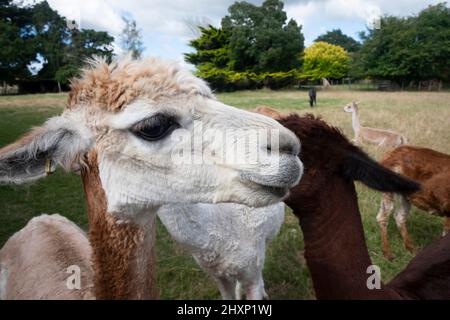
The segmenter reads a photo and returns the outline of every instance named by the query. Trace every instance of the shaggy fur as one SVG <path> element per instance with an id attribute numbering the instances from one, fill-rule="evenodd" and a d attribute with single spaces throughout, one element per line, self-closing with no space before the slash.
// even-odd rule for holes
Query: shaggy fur
<path id="1" fill-rule="evenodd" d="M 89 168 L 82 171 L 82 178 L 87 204 L 89 223 L 89 237 L 92 248 L 92 258 L 95 275 L 95 298 L 100 299 L 154 299 L 158 297 L 159 293 L 156 287 L 155 270 L 156 261 L 154 247 L 156 234 L 155 215 L 150 216 L 144 224 L 138 224 L 131 221 L 121 221 L 108 213 L 105 194 L 100 179 L 96 153 L 91 153 L 88 158 Z"/>
<path id="2" fill-rule="evenodd" d="M 414 250 L 414 246 L 409 236 L 406 224 L 410 209 L 410 203 L 427 212 L 445 217 L 444 228 L 444 236 L 450 229 L 450 156 L 430 149 L 410 146 L 401 146 L 385 154 L 380 163 L 384 166 L 420 183 L 422 187 L 420 191 L 407 196 L 399 195 L 401 206 L 395 214 L 395 220 L 400 231 L 406 248 L 412 251 Z M 379 213 L 377 217 L 381 232 L 383 253 L 387 258 L 392 259 L 393 255 L 389 245 L 387 231 L 388 221 L 394 205 L 394 194 L 383 194 Z"/>
<path id="3" fill-rule="evenodd" d="M 94 59 L 90 61 L 90 67 L 83 70 L 81 77 L 72 81 L 68 104 L 69 109 L 84 105 L 102 108 L 114 112 L 118 112 L 137 98 L 147 98 L 152 101 L 156 102 L 164 98 L 169 98 L 183 94 L 192 96 L 199 94 L 208 98 L 214 98 L 206 83 L 175 63 L 162 63 L 159 59 L 151 58 L 135 61 L 130 57 L 108 64 L 103 59 Z"/>
<path id="4" fill-rule="evenodd" d="M 241 299 L 240 288 L 242 288 L 246 294 L 247 299 L 261 299 L 267 296 L 264 287 L 263 272 L 266 244 L 277 235 L 284 220 L 284 204 L 281 203 L 261 208 L 250 208 L 246 206 L 235 204 L 219 204 L 215 205 L 203 204 L 172 206 L 163 206 L 158 211 L 158 216 L 174 239 L 185 246 L 191 253 L 202 269 L 213 277 L 217 283 L 223 299 Z"/>

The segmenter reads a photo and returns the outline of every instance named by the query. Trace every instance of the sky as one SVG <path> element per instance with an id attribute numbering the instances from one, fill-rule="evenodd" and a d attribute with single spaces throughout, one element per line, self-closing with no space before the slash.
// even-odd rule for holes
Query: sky
<path id="1" fill-rule="evenodd" d="M 47 0 L 52 8 L 56 10 L 63 16 L 77 21 L 81 28 L 89 28 L 100 31 L 107 31 L 116 38 L 115 49 L 117 53 L 121 53 L 119 42 L 121 31 L 124 26 L 122 16 L 132 17 L 137 23 L 142 32 L 145 49 L 144 55 L 156 56 L 178 61 L 183 63 L 183 53 L 191 51 L 188 41 L 196 36 L 194 25 L 208 23 L 219 27 L 221 18 L 227 14 L 228 7 L 236 1 L 232 0 L 91 0 L 87 1 L 73 0 Z M 335 28 L 339 28 L 348 35 L 358 39 L 358 32 L 366 29 L 366 25 L 377 16 L 386 14 L 391 15 L 405 16 L 415 14 L 429 5 L 435 4 L 444 0 L 284 0 L 287 17 L 294 19 L 303 26 L 306 46 L 310 45 L 317 36 Z M 246 0 L 254 4 L 260 5 L 264 0 Z"/>

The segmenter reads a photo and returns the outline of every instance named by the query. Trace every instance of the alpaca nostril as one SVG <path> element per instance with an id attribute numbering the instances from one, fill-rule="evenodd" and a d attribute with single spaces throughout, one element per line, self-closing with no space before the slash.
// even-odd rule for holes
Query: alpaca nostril
<path id="1" fill-rule="evenodd" d="M 278 131 L 278 133 L 270 137 L 264 147 L 265 147 L 269 154 L 277 154 L 277 153 L 281 154 L 298 156 L 300 152 L 301 147 L 300 142 L 293 132 L 287 130 L 283 130 Z"/>
<path id="2" fill-rule="evenodd" d="M 278 149 L 279 153 L 283 153 L 297 156 L 299 153 L 300 149 L 298 145 L 293 143 L 287 143 L 289 144 L 280 145 Z M 269 154 L 272 154 L 272 147 L 269 145 L 266 147 Z"/>
<path id="3" fill-rule="evenodd" d="M 280 146 L 280 153 L 286 153 L 291 155 L 295 155 L 295 156 L 299 154 L 300 150 L 299 146 L 295 144 L 290 143 L 288 144 L 287 144 Z"/>

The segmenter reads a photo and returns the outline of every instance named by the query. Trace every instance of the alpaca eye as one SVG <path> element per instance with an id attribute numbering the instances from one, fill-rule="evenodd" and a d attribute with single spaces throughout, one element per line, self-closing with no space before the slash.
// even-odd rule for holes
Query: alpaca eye
<path id="1" fill-rule="evenodd" d="M 141 138 L 148 141 L 156 141 L 161 139 L 165 137 L 171 133 L 176 129 L 180 127 L 173 117 L 162 114 L 157 114 L 149 118 L 143 120 L 134 125 L 131 129 L 132 133 Z"/>

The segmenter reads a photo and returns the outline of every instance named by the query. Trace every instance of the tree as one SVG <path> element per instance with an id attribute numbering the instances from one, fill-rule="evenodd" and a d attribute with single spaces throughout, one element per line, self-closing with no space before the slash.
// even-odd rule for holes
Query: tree
<path id="1" fill-rule="evenodd" d="M 8 82 L 27 78 L 31 76 L 28 66 L 36 59 L 37 52 L 35 36 L 33 30 L 32 17 L 32 13 L 29 7 L 20 8 L 10 0 L 0 0 L 0 80 Z"/>
<path id="2" fill-rule="evenodd" d="M 361 33 L 363 45 L 355 60 L 355 64 L 363 75 L 378 78 L 385 78 L 400 82 L 415 80 L 440 79 L 450 80 L 450 9 L 442 3 L 423 10 L 416 16 L 401 18 L 390 16 L 383 17 L 381 21 L 382 28 Z"/>
<path id="3" fill-rule="evenodd" d="M 207 66 L 215 68 L 224 69 L 230 67 L 230 50 L 229 45 L 230 39 L 230 35 L 220 28 L 216 28 L 210 25 L 206 27 L 198 27 L 201 35 L 196 39 L 191 40 L 189 44 L 196 52 L 185 54 L 185 60 L 190 63 L 200 68 Z"/>
<path id="4" fill-rule="evenodd" d="M 38 54 L 43 58 L 44 62 L 43 66 L 37 75 L 37 78 L 41 80 L 53 80 L 57 71 L 63 66 L 64 54 L 65 50 L 64 49 L 71 40 L 71 36 L 70 31 L 67 26 L 66 20 L 50 7 L 47 1 L 36 3 L 32 9 L 32 14 L 33 26 L 36 34 L 36 38 Z"/>
<path id="5" fill-rule="evenodd" d="M 415 77 L 423 79 L 435 79 L 450 80 L 450 9 L 445 3 L 441 3 L 434 6 L 430 6 L 426 9 L 420 12 L 418 16 L 415 20 L 416 24 L 413 51 L 409 64 L 417 66 L 413 69 L 416 73 Z"/>
<path id="6" fill-rule="evenodd" d="M 334 29 L 334 30 L 326 32 L 325 34 L 319 36 L 314 42 L 326 42 L 330 44 L 337 45 L 343 47 L 346 51 L 351 53 L 354 52 L 358 51 L 361 46 L 361 44 L 351 37 L 348 36 L 342 33 L 343 32 L 339 29 Z"/>
<path id="7" fill-rule="evenodd" d="M 319 80 L 323 78 L 340 79 L 347 75 L 349 68 L 350 57 L 347 51 L 341 47 L 324 42 L 315 42 L 315 43 L 306 49 L 305 49 L 303 69 L 304 76 L 312 80 Z"/>
<path id="8" fill-rule="evenodd" d="M 95 54 L 105 56 L 109 59 L 113 56 L 111 45 L 114 39 L 105 32 L 98 32 L 91 30 L 70 30 L 67 25 L 67 21 L 48 5 L 47 1 L 37 2 L 27 6 L 21 6 L 17 3 L 7 0 L 0 0 L 0 51 L 0 79 L 5 81 L 40 80 L 55 80 L 59 83 L 66 83 L 68 78 L 77 74 L 85 59 Z M 43 65 L 36 75 L 31 74 L 30 69 L 39 58 L 43 60 Z"/>
<path id="9" fill-rule="evenodd" d="M 114 54 L 112 44 L 115 38 L 104 32 L 100 32 L 89 29 L 78 30 L 77 28 L 70 31 L 71 35 L 71 40 L 64 49 L 64 56 L 62 62 L 62 66 L 55 72 L 55 80 L 66 85 L 71 78 L 78 76 L 80 69 L 88 58 L 95 56 L 102 57 L 107 61 L 110 62 Z"/>
<path id="10" fill-rule="evenodd" d="M 133 58 L 138 59 L 140 58 L 144 50 L 141 31 L 137 27 L 136 21 L 125 17 L 122 18 L 125 24 L 124 30 L 123 28 L 121 39 L 122 49 L 127 52 L 131 52 Z"/>
<path id="11" fill-rule="evenodd" d="M 34 80 L 38 81 L 47 80 L 53 80 L 62 83 L 67 83 L 69 78 L 76 75 L 87 58 L 93 55 L 104 56 L 107 60 L 111 60 L 113 53 L 111 44 L 115 40 L 105 32 L 99 32 L 92 30 L 69 30 L 66 19 L 53 10 L 46 1 L 36 2 L 30 5 L 24 6 L 9 0 L 0 0 L 0 80 L 7 81 L 13 81 Z M 31 74 L 30 69 L 39 58 L 43 61 L 42 67 L 35 75 Z"/>
<path id="12" fill-rule="evenodd" d="M 282 71 L 286 71 L 297 68 L 301 65 L 300 54 L 304 48 L 304 38 L 301 29 L 293 19 L 286 23 L 287 17 L 286 13 L 283 9 L 283 2 L 276 0 L 267 0 L 259 7 L 246 2 L 236 2 L 228 8 L 229 15 L 222 19 L 222 28 L 226 33 L 230 34 L 230 45 L 231 68 L 237 71 L 271 72 Z"/>

